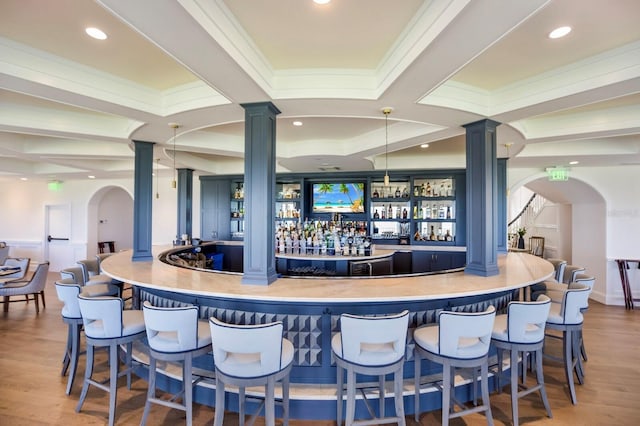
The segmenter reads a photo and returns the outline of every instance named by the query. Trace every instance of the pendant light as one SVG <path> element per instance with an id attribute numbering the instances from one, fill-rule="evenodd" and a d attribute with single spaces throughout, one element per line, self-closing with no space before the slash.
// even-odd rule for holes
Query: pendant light
<path id="1" fill-rule="evenodd" d="M 394 109 L 390 107 L 386 107 L 381 110 L 385 116 L 385 166 L 384 187 L 390 187 L 390 182 L 388 174 L 388 116 Z"/>
<path id="2" fill-rule="evenodd" d="M 159 184 L 158 186 L 159 180 L 159 164 L 160 158 L 157 158 L 156 161 L 156 169 L 155 173 L 156 183 L 156 197 L 158 200 L 159 196 Z"/>
<path id="3" fill-rule="evenodd" d="M 181 124 L 175 123 L 169 123 L 169 127 L 173 128 L 173 178 L 171 186 L 175 189 L 177 187 L 176 172 L 176 132 L 178 127 L 179 129 L 180 125 Z"/>

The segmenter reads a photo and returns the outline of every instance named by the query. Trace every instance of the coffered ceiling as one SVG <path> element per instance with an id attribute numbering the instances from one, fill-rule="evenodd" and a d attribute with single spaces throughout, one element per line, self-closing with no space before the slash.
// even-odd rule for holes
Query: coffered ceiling
<path id="1" fill-rule="evenodd" d="M 201 175 L 243 172 L 243 103 L 271 101 L 282 111 L 277 120 L 278 172 L 385 169 L 387 150 L 389 169 L 464 167 L 464 124 L 487 118 L 503 123 L 498 127 L 498 155 L 510 158 L 509 167 L 545 168 L 580 161 L 571 167 L 640 165 L 640 2 L 633 0 L 535 0 L 506 2 L 497 0 L 404 0 L 398 3 L 380 0 L 334 0 L 323 6 L 308 0 L 55 0 L 3 0 L 0 4 L 0 179 L 58 179 L 132 177 L 134 160 L 131 140 L 153 141 L 161 173 L 172 173 L 174 145 L 171 123 L 179 123 L 175 138 L 176 166 L 192 168 Z M 568 36 L 553 41 L 546 35 L 561 24 L 573 27 Z M 89 38 L 83 30 L 89 26 L 101 28 L 109 37 L 102 41 Z M 382 107 L 392 107 L 386 144 Z"/>

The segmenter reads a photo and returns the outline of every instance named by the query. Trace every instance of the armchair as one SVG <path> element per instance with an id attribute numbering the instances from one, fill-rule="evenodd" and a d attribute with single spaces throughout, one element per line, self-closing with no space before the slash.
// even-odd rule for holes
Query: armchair
<path id="1" fill-rule="evenodd" d="M 43 262 L 38 265 L 30 280 L 26 281 L 14 281 L 5 283 L 5 285 L 0 287 L 0 296 L 3 296 L 4 312 L 8 312 L 9 303 L 18 301 L 20 300 L 10 300 L 10 297 L 19 295 L 26 296 L 26 298 L 19 301 L 29 301 L 31 299 L 28 297 L 32 295 L 36 306 L 36 313 L 39 313 L 39 295 L 42 299 L 43 308 L 46 308 L 44 290 L 46 283 L 49 266 L 49 262 Z"/>

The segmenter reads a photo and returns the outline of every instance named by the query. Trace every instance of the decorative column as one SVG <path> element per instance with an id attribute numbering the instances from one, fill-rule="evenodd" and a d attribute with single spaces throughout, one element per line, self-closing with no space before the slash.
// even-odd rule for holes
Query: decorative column
<path id="1" fill-rule="evenodd" d="M 134 141 L 135 153 L 134 188 L 133 212 L 134 216 L 133 227 L 133 248 L 132 261 L 148 261 L 153 259 L 152 248 L 152 211 L 153 189 L 153 142 Z"/>
<path id="2" fill-rule="evenodd" d="M 187 234 L 191 240 L 192 234 L 192 215 L 193 193 L 193 170 L 186 168 L 178 169 L 177 194 L 177 238 L 180 238 L 182 234 Z"/>
<path id="3" fill-rule="evenodd" d="M 465 125 L 466 131 L 466 137 L 467 229 L 467 264 L 465 272 L 470 274 L 484 276 L 493 276 L 499 273 L 497 262 L 497 230 L 498 216 L 497 200 L 498 196 L 497 185 L 496 128 L 500 123 L 487 119 Z"/>
<path id="4" fill-rule="evenodd" d="M 508 252 L 508 225 L 507 220 L 508 198 L 507 175 L 508 158 L 498 158 L 497 161 L 497 229 L 497 251 L 500 255 Z"/>
<path id="5" fill-rule="evenodd" d="M 276 115 L 281 112 L 270 102 L 241 104 L 245 111 L 245 141 L 244 184 L 245 216 L 243 273 L 242 284 L 250 284 L 267 285 L 277 279 L 274 250 L 275 244 L 275 176 L 276 126 Z"/>

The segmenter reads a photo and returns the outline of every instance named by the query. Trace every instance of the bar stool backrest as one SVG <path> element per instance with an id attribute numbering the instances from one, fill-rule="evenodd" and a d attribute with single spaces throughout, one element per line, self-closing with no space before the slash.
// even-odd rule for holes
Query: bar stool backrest
<path id="1" fill-rule="evenodd" d="M 75 283 L 68 279 L 63 279 L 65 280 L 56 281 L 55 285 L 56 287 L 56 292 L 59 300 L 63 302 L 62 315 L 63 317 L 77 319 L 82 318 L 80 307 L 78 301 L 78 296 L 81 292 L 81 288 L 80 284 Z"/>
<path id="2" fill-rule="evenodd" d="M 582 310 L 588 307 L 588 300 L 591 290 L 589 286 L 577 283 L 573 283 L 573 288 L 565 290 L 562 300 L 560 314 L 562 316 L 563 324 L 569 325 L 573 324 L 577 325 L 583 323 L 583 315 Z"/>
<path id="3" fill-rule="evenodd" d="M 409 312 L 406 310 L 398 314 L 377 317 L 369 316 L 360 316 L 349 314 L 342 314 L 340 319 L 341 325 L 341 338 L 342 358 L 349 362 L 361 365 L 384 365 L 396 362 L 405 355 Z"/>
<path id="4" fill-rule="evenodd" d="M 84 277 L 85 283 L 89 281 L 91 276 L 98 275 L 99 271 L 98 260 L 96 259 L 86 259 L 77 261 L 77 265 L 78 263 L 82 269 Z"/>
<path id="5" fill-rule="evenodd" d="M 123 302 L 121 298 L 108 296 L 92 297 L 86 297 L 81 293 L 78 297 L 78 301 L 83 320 L 86 337 L 99 339 L 102 338 L 109 339 L 123 336 Z"/>
<path id="6" fill-rule="evenodd" d="M 551 303 L 551 299 L 545 295 L 540 295 L 536 301 L 530 302 L 523 302 L 513 301 L 509 303 L 507 311 L 507 332 L 509 342 L 516 343 L 536 343 L 544 340 L 545 325 L 549 314 Z"/>
<path id="7" fill-rule="evenodd" d="M 482 357 L 488 353 L 496 313 L 494 306 L 489 306 L 485 311 L 476 313 L 441 311 L 439 315 L 439 354 L 445 356 L 462 359 L 470 359 Z"/>
<path id="8" fill-rule="evenodd" d="M 229 324 L 212 317 L 210 321 L 214 361 L 217 369 L 224 374 L 236 377 L 259 377 L 272 374 L 284 368 L 281 364 L 283 325 L 281 321 L 266 324 L 248 325 L 241 325 Z"/>
<path id="9" fill-rule="evenodd" d="M 60 270 L 60 274 L 62 279 L 71 279 L 73 283 L 77 283 L 83 286 L 85 285 L 84 275 L 81 267 L 71 267 Z"/>
<path id="10" fill-rule="evenodd" d="M 198 308 L 195 306 L 175 307 L 171 308 L 157 307 L 153 306 L 149 301 L 145 301 L 143 305 L 143 311 L 148 343 L 151 348 L 158 352 L 174 353 L 195 350 L 198 346 Z"/>
<path id="11" fill-rule="evenodd" d="M 585 268 L 580 266 L 574 265 L 566 265 L 562 280 L 565 284 L 569 284 L 576 280 L 575 279 L 575 278 L 577 274 L 585 272 Z"/>
<path id="12" fill-rule="evenodd" d="M 589 274 L 578 273 L 575 277 L 573 283 L 569 284 L 569 288 L 574 288 L 575 284 L 579 284 L 588 286 L 592 291 L 595 283 L 595 277 L 588 275 Z"/>

